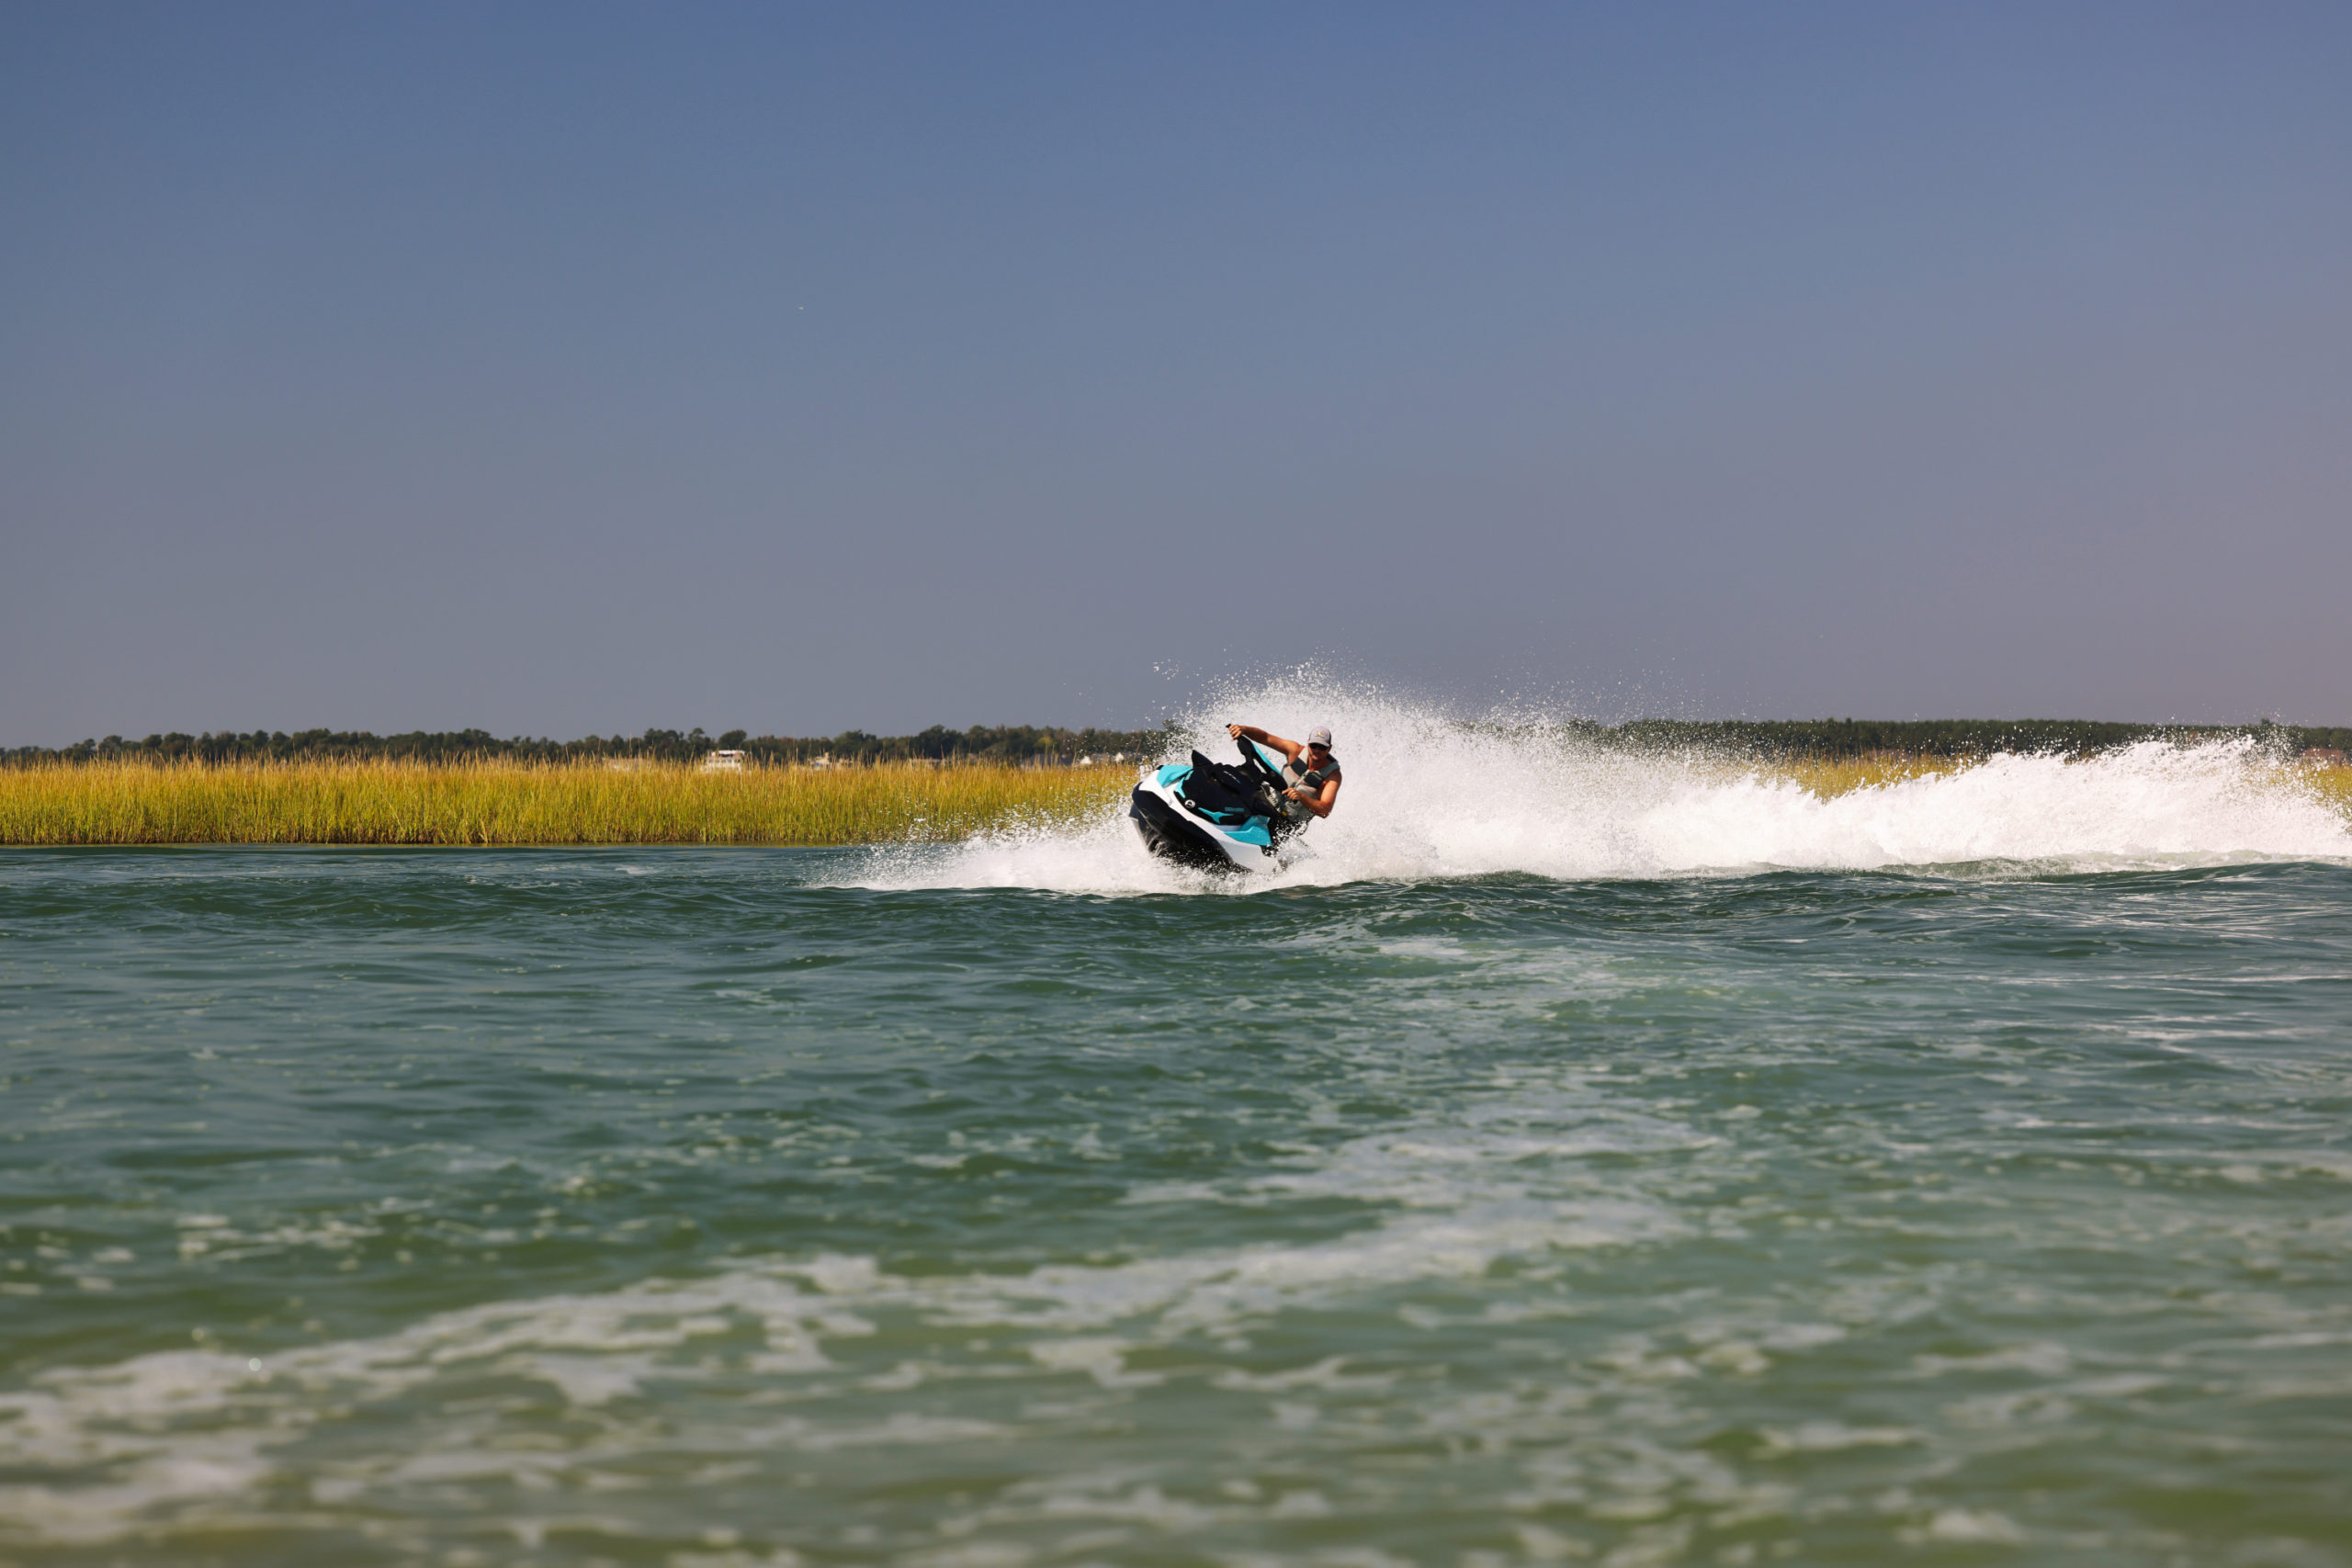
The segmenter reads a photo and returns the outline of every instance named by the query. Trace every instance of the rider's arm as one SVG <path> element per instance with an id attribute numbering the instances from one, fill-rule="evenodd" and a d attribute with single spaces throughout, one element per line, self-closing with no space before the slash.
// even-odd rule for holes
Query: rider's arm
<path id="1" fill-rule="evenodd" d="M 1237 739 L 1246 739 L 1276 749 L 1284 754 L 1286 761 L 1295 761 L 1304 748 L 1303 744 L 1279 737 L 1255 727 L 1234 724 L 1228 726 L 1228 733 Z"/>
<path id="2" fill-rule="evenodd" d="M 1319 818 L 1328 817 L 1335 802 L 1342 779 L 1331 778 L 1325 781 L 1318 795 L 1309 796 L 1298 788 L 1292 788 L 1284 791 L 1286 797 L 1304 803 Z"/>

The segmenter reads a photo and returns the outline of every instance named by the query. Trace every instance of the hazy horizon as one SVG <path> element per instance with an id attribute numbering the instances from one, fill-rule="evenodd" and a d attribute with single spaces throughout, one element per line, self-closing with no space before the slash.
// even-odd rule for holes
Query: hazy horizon
<path id="1" fill-rule="evenodd" d="M 130 736 L 114 732 L 45 748 L 56 751 L 92 742 L 119 742 L 130 749 L 163 739 L 242 740 L 258 735 L 289 741 L 323 732 L 391 740 L 417 734 L 436 739 L 479 733 L 499 744 L 574 745 L 592 741 L 626 744 L 661 737 L 682 740 L 697 735 L 713 746 L 768 741 L 824 742 L 858 735 L 877 742 L 915 739 L 937 727 L 959 737 L 1023 728 L 1069 734 L 1145 734 L 1204 722 L 1204 714 L 1220 710 L 1218 705 L 1195 704 L 1186 712 L 1157 723 L 1123 726 L 1009 722 L 995 724 L 924 726 L 900 732 L 876 731 L 854 725 L 842 730 L 799 733 L 749 730 L 739 725 L 723 728 L 654 726 L 642 730 L 562 735 L 525 729 L 504 734 L 470 728 L 379 732 L 317 727 L 204 731 L 167 730 Z M 1843 724 L 1868 727 L 1925 723 L 2035 726 L 2081 724 L 2188 731 L 2245 729 L 2270 721 L 2306 730 L 2342 730 L 2352 726 L 2275 720 L 2267 716 L 2233 724 L 2191 720 L 2105 719 L 2086 716 L 1930 716 L 1915 720 L 1866 715 L 1826 715 L 1766 721 L 1724 715 L 1685 718 L 1651 714 L 1631 714 L 1616 718 L 1561 714 L 1560 720 L 1592 721 L 1612 729 L 1643 724 L 1778 724 L 1793 726 Z M 1290 701 L 1223 705 L 1237 715 L 1272 718 L 1276 712 L 1328 718 L 1330 705 Z M 1421 722 L 1430 716 L 1430 709 L 1398 708 Z M 1284 720 L 1295 730 L 1308 728 L 1300 718 Z M 1459 716 L 1475 724 L 1480 716 Z"/>
<path id="2" fill-rule="evenodd" d="M 466 729 L 566 738 L 673 727 L 807 736 L 1002 724 L 1138 727 L 1295 666 L 1454 710 L 1711 716 L 2352 722 L 2352 13 L 2324 6 L 1616 9 L 1347 7 L 638 10 L 616 6 L 25 6 L 0 15 L 0 747 L 175 731 Z"/>

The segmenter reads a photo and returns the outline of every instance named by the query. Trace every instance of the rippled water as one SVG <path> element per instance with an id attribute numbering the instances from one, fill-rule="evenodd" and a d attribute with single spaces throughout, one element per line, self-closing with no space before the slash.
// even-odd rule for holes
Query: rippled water
<path id="1" fill-rule="evenodd" d="M 1367 807 L 1313 868 L 1244 893 L 1161 880 L 1114 833 L 887 854 L 865 852 L 62 852 L 0 855 L 0 1555 L 40 1562 L 1250 1563 L 1762 1562 L 2333 1563 L 2352 1561 L 2352 879 L 2320 818 L 2206 788 L 2205 844 L 2089 844 L 2084 865 L 2037 859 L 1598 877 L 1447 870 L 1449 849 Z M 1628 858 L 1715 829 L 1671 811 L 1654 789 L 1595 838 Z M 1947 799 L 1857 803 L 1848 816 L 1924 835 Z M 1747 784 L 1792 833 L 1811 808 Z"/>

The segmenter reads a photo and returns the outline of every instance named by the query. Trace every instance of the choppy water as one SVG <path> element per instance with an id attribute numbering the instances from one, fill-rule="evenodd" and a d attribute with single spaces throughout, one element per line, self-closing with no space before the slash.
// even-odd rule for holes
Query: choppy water
<path id="1" fill-rule="evenodd" d="M 1228 1563 L 2339 1563 L 2352 1561 L 2352 854 L 2341 820 L 2230 754 L 2151 754 L 2072 770 L 2030 761 L 1827 806 L 1756 784 L 1600 761 L 1428 810 L 1408 765 L 1345 748 L 1351 790 L 1308 864 L 1247 893 L 1168 880 L 1120 829 L 895 854 L 857 852 L 58 852 L 0 858 L 0 1557 L 39 1562 Z"/>

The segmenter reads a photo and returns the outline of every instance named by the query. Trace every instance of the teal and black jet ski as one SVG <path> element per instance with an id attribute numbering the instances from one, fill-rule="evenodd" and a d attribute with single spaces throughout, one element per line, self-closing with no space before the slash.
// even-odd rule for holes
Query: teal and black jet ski
<path id="1" fill-rule="evenodd" d="M 1195 869 L 1220 872 L 1268 872 L 1281 867 L 1283 843 L 1301 828 L 1280 809 L 1283 784 L 1278 756 L 1245 739 L 1238 742 L 1243 761 L 1238 765 L 1212 761 L 1196 750 L 1186 762 L 1163 765 L 1143 779 L 1133 792 L 1129 813 L 1150 853 Z"/>

